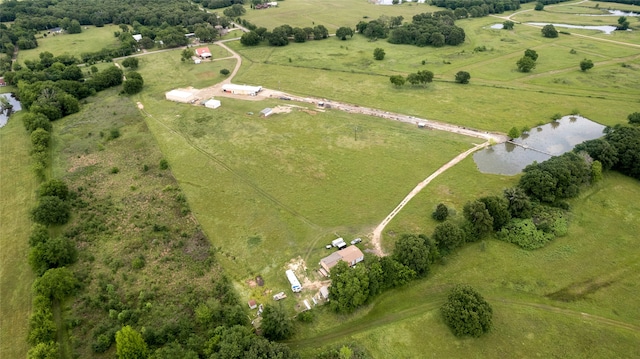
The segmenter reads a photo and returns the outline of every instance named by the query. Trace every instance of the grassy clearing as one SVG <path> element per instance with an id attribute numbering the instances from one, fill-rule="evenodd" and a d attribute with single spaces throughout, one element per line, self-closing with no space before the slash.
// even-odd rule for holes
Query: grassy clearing
<path id="1" fill-rule="evenodd" d="M 17 61 L 22 63 L 26 60 L 30 60 L 39 59 L 39 54 L 43 52 L 47 51 L 57 56 L 65 54 L 79 57 L 81 53 L 90 52 L 96 52 L 106 47 L 109 48 L 118 46 L 118 40 L 113 35 L 115 31 L 122 31 L 117 25 L 107 25 L 100 27 L 89 26 L 83 27 L 82 33 L 76 34 L 49 35 L 45 38 L 41 35 L 37 36 L 38 47 L 34 49 L 19 51 L 18 57 Z"/>
<path id="2" fill-rule="evenodd" d="M 361 20 L 370 21 L 384 15 L 389 16 L 403 16 L 408 22 L 414 14 L 438 11 L 442 9 L 428 5 L 408 3 L 398 6 L 380 6 L 368 3 L 355 1 L 342 1 L 332 0 L 320 2 L 309 0 L 279 2 L 278 7 L 264 10 L 254 10 L 247 8 L 247 13 L 244 17 L 252 23 L 270 29 L 283 24 L 288 24 L 293 27 L 311 27 L 321 24 L 328 28 L 332 33 L 338 28 L 344 26 L 353 27 Z"/>
<path id="3" fill-rule="evenodd" d="M 28 238 L 31 226 L 29 211 L 35 205 L 37 182 L 28 164 L 31 144 L 21 122 L 21 116 L 19 112 L 12 116 L 6 126 L 0 128 L 0 199 L 0 217 L 2 221 L 0 228 L 0 358 L 25 358 L 28 348 L 26 341 L 31 304 L 31 284 L 34 278 L 26 259 L 29 251 Z"/>
<path id="4" fill-rule="evenodd" d="M 635 234 L 640 228 L 637 218 L 640 189 L 636 181 L 615 173 L 609 173 L 604 182 L 584 192 L 581 197 L 572 201 L 573 219 L 567 236 L 557 239 L 547 247 L 534 251 L 524 251 L 512 245 L 490 239 L 467 246 L 447 260 L 445 265 L 436 267 L 428 278 L 400 291 L 384 294 L 372 305 L 349 317 L 337 317 L 331 313 L 315 328 L 303 327 L 291 345 L 313 352 L 311 348 L 348 339 L 370 349 L 374 357 L 417 357 L 424 353 L 433 353 L 433 357 L 461 357 L 467 355 L 475 357 L 527 357 L 534 353 L 546 358 L 561 352 L 563 357 L 585 357 L 587 349 L 593 358 L 621 357 L 630 358 L 638 355 L 637 342 L 640 338 L 640 312 L 633 295 L 639 288 L 638 254 L 635 250 Z M 494 306 L 494 330 L 480 339 L 456 339 L 441 321 L 437 308 L 444 302 L 444 294 L 451 285 L 462 282 L 473 284 Z M 466 166 L 454 168 L 443 175 L 443 183 L 427 188 L 422 198 L 444 198 L 457 209 L 455 194 L 470 199 L 484 194 L 484 188 L 499 188 L 506 184 L 497 175 L 478 183 L 459 181 L 466 176 Z M 430 204 L 422 204 L 423 212 L 431 212 Z M 408 215 L 403 210 L 395 224 Z M 423 232 L 431 233 L 426 224 Z M 566 338 L 562 333 L 574 333 Z"/>

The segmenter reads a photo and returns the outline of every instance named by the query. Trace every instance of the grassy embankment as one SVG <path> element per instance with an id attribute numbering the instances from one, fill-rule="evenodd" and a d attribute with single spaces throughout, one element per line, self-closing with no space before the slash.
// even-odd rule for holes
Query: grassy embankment
<path id="1" fill-rule="evenodd" d="M 28 241 L 31 223 L 29 219 L 29 212 L 35 203 L 36 197 L 37 181 L 29 165 L 31 144 L 22 124 L 19 113 L 13 115 L 5 127 L 0 128 L 0 199 L 0 217 L 1 221 L 0 232 L 0 358 L 25 358 L 29 347 L 26 341 L 31 304 L 31 284 L 34 278 L 27 260 L 29 248 Z"/>

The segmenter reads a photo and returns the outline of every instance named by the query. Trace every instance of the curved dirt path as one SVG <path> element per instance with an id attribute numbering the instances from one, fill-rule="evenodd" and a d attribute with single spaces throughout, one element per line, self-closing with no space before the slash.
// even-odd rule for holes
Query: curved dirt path
<path id="1" fill-rule="evenodd" d="M 386 255 L 381 248 L 381 236 L 382 232 L 386 226 L 410 200 L 429 184 L 434 179 L 445 171 L 461 161 L 472 153 L 482 148 L 487 147 L 490 143 L 488 140 L 487 142 L 477 145 L 459 155 L 441 167 L 428 177 L 417 185 L 375 229 L 371 235 L 371 241 L 376 255 L 381 256 Z"/>

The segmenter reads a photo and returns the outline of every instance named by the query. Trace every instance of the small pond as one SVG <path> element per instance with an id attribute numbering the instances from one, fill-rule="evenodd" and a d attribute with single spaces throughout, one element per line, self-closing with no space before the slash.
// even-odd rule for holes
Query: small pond
<path id="1" fill-rule="evenodd" d="M 638 13 L 631 12 L 619 10 L 607 10 L 608 14 L 581 14 L 579 15 L 586 16 L 624 16 L 635 17 L 640 16 L 640 14 Z"/>
<path id="2" fill-rule="evenodd" d="M 589 120 L 581 116 L 565 116 L 559 120 L 532 129 L 529 134 L 513 140 L 513 143 L 505 143 L 496 145 L 475 153 L 473 157 L 480 172 L 507 175 L 515 175 L 519 173 L 528 165 L 535 161 L 542 162 L 553 156 L 560 155 L 573 149 L 577 144 L 603 136 L 604 126 Z"/>
<path id="3" fill-rule="evenodd" d="M 3 93 L 5 94 L 0 94 L 0 98 L 1 97 L 5 98 L 12 107 L 13 108 L 7 109 L 3 109 L 5 108 L 0 107 L 0 127 L 5 126 L 11 113 L 21 110 L 21 105 L 19 101 L 15 98 L 13 94 L 9 93 Z"/>
<path id="4" fill-rule="evenodd" d="M 492 29 L 503 29 L 504 27 L 502 23 L 497 23 L 499 24 L 494 24 L 489 27 Z"/>
<path id="5" fill-rule="evenodd" d="M 564 28 L 577 29 L 596 30 L 604 32 L 606 34 L 611 34 L 616 30 L 616 26 L 604 25 L 600 26 L 582 25 L 557 24 L 551 24 L 555 27 Z M 549 25 L 549 23 L 527 22 L 528 25 L 541 26 Z"/>

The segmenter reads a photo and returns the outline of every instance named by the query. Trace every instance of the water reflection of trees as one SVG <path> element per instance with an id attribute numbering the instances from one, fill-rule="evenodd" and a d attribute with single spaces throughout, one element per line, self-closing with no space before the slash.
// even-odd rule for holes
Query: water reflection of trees
<path id="1" fill-rule="evenodd" d="M 560 122 L 558 121 L 552 121 L 550 124 L 553 130 L 554 129 L 555 129 L 559 127 L 560 126 Z"/>
<path id="2" fill-rule="evenodd" d="M 513 143 L 509 142 L 505 142 L 505 147 L 506 151 L 510 153 L 511 152 L 518 146 Z"/>

